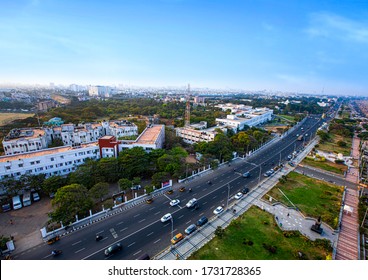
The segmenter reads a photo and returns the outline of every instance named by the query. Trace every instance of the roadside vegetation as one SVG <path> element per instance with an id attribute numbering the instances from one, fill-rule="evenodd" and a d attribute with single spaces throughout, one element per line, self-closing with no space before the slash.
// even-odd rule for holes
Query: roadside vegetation
<path id="1" fill-rule="evenodd" d="M 338 174 L 343 175 L 348 168 L 347 166 L 342 164 L 336 163 L 326 160 L 319 160 L 317 161 L 311 158 L 307 157 L 302 161 L 302 164 L 308 165 L 313 167 L 321 169 Z"/>
<path id="2" fill-rule="evenodd" d="M 232 221 L 232 223 L 225 229 L 221 235 L 217 236 L 192 255 L 189 259 L 192 260 L 296 260 L 300 259 L 311 260 L 324 260 L 330 258 L 332 253 L 332 248 L 328 240 L 320 240 L 312 241 L 295 231 L 282 231 L 276 224 L 272 215 L 253 205 L 249 210 L 237 219 Z"/>
<path id="3" fill-rule="evenodd" d="M 319 180 L 305 176 L 295 172 L 291 172 L 288 176 L 281 181 L 262 198 L 268 201 L 271 196 L 273 203 L 280 202 L 289 207 L 293 207 L 290 201 L 306 216 L 316 218 L 316 219 L 321 216 L 322 221 L 326 223 L 335 229 L 338 225 L 338 218 L 340 209 L 343 190 L 343 187 L 338 186 Z M 287 197 L 287 198 L 279 191 L 281 190 Z"/>
<path id="4" fill-rule="evenodd" d="M 345 156 L 349 156 L 351 151 L 352 143 L 352 136 L 353 138 L 356 122 L 356 120 L 345 119 L 341 120 L 336 118 L 329 126 L 329 130 L 328 132 L 321 130 L 317 132 L 321 140 L 318 149 L 323 151 L 335 153 L 341 153 Z"/>

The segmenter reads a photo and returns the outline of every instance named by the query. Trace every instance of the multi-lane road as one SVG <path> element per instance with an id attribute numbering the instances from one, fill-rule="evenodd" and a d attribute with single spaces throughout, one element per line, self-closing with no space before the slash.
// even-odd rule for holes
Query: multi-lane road
<path id="1" fill-rule="evenodd" d="M 91 225 L 66 236 L 52 245 L 43 244 L 20 254 L 14 255 L 14 259 L 69 259 L 73 260 L 80 259 L 135 259 L 144 254 L 153 256 L 170 245 L 171 234 L 184 233 L 184 229 L 204 215 L 210 219 L 213 215 L 213 211 L 216 207 L 227 204 L 228 196 L 231 202 L 235 194 L 245 187 L 252 189 L 265 178 L 263 174 L 281 162 L 286 162 L 288 155 L 302 148 L 306 141 L 312 139 L 318 127 L 322 124 L 322 120 L 317 117 L 308 117 L 304 123 L 300 125 L 292 132 L 259 151 L 247 159 L 239 159 L 232 162 L 230 166 L 227 165 L 182 185 L 186 186 L 186 192 L 179 192 L 179 186 L 175 186 L 174 194 L 169 195 L 165 194 L 156 198 L 152 204 L 140 204 L 102 221 Z M 104 249 L 118 242 L 122 244 L 123 250 L 108 257 L 104 256 Z M 184 206 L 192 198 L 196 198 L 199 203 L 199 209 L 189 209 Z M 173 222 L 161 223 L 160 218 L 167 213 L 172 213 Z M 178 199 L 182 202 L 178 206 L 170 207 L 169 202 L 173 199 Z M 54 258 L 50 251 L 55 249 L 62 250 L 62 254 Z M 248 170 L 252 176 L 243 179 L 242 174 Z M 297 140 L 297 135 L 309 135 L 302 141 Z M 99 241 L 95 241 L 96 234 L 102 235 L 103 239 Z M 188 188 L 192 188 L 193 192 L 188 192 Z M 213 184 L 208 184 L 209 180 Z"/>

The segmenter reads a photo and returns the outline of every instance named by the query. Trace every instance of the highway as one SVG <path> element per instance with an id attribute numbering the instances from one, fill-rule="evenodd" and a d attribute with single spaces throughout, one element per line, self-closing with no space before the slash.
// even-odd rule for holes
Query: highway
<path id="1" fill-rule="evenodd" d="M 209 219 L 214 215 L 213 211 L 216 207 L 227 204 L 228 192 L 231 204 L 234 195 L 245 187 L 252 189 L 261 181 L 265 179 L 263 175 L 266 171 L 278 165 L 280 161 L 285 162 L 288 156 L 295 150 L 300 150 L 303 146 L 304 142 L 312 139 L 318 127 L 322 124 L 322 120 L 309 116 L 302 126 L 304 130 L 299 126 L 296 130 L 257 152 L 248 159 L 238 159 L 232 162 L 230 166 L 226 165 L 186 183 L 177 184 L 174 189 L 174 193 L 170 195 L 166 194 L 155 198 L 152 204 L 141 204 L 67 235 L 52 245 L 43 244 L 20 254 L 14 255 L 14 259 L 28 259 L 45 260 L 66 259 L 72 260 L 85 259 L 135 259 L 146 253 L 153 256 L 170 245 L 172 230 L 174 235 L 178 233 L 184 233 L 185 228 L 194 223 L 201 217 L 205 215 Z M 118 242 L 122 244 L 123 250 L 108 257 L 104 256 L 104 249 Z M 199 203 L 199 209 L 186 209 L 185 204 L 192 198 L 196 198 Z M 165 213 L 171 213 L 173 217 L 173 224 L 169 221 L 163 224 L 160 219 Z M 173 199 L 178 199 L 182 202 L 178 206 L 170 207 L 169 202 Z M 54 257 L 50 254 L 53 249 L 63 250 L 61 255 Z M 302 135 L 307 133 L 308 137 L 303 141 L 297 141 L 296 134 Z M 241 176 L 245 171 L 249 171 L 251 175 L 248 179 Z M 183 185 L 187 187 L 185 192 L 179 192 L 178 188 Z M 99 241 L 95 240 L 96 233 L 102 235 L 103 239 Z M 188 192 L 189 186 L 194 191 Z M 213 184 L 208 184 L 209 179 Z"/>

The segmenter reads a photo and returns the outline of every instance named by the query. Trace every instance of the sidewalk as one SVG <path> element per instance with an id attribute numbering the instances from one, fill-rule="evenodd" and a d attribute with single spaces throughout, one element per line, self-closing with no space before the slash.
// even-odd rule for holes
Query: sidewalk
<path id="1" fill-rule="evenodd" d="M 314 240 L 324 238 L 330 240 L 333 245 L 337 240 L 337 235 L 333 229 L 322 221 L 322 226 L 323 231 L 321 235 L 311 230 L 311 226 L 315 224 L 316 220 L 312 218 L 304 217 L 300 212 L 296 210 L 285 206 L 281 204 L 277 204 L 271 205 L 261 200 L 257 200 L 254 204 L 260 208 L 274 215 L 277 223 L 281 229 L 291 231 L 297 230 L 298 231 L 305 236 L 314 241 Z"/>

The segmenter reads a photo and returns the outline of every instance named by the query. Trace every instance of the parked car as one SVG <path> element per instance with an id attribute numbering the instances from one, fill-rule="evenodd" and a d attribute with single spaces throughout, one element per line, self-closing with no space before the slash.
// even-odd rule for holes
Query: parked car
<path id="1" fill-rule="evenodd" d="M 2 212 L 6 212 L 11 210 L 12 208 L 11 209 L 11 204 L 9 203 L 5 203 L 3 204 L 2 205 Z"/>
<path id="2" fill-rule="evenodd" d="M 222 206 L 220 206 L 216 208 L 213 212 L 216 216 L 217 215 L 223 212 L 224 210 Z"/>
<path id="3" fill-rule="evenodd" d="M 34 192 L 33 194 L 32 192 L 33 201 L 39 201 L 40 200 L 40 196 L 39 196 L 38 192 Z"/>
<path id="4" fill-rule="evenodd" d="M 161 219 L 161 223 L 162 221 L 163 223 L 169 221 L 172 217 L 170 213 L 165 214 Z"/>
<path id="5" fill-rule="evenodd" d="M 202 226 L 208 222 L 208 218 L 204 216 L 202 217 L 197 221 L 196 225 L 200 227 L 201 226 Z"/>
<path id="6" fill-rule="evenodd" d="M 177 234 L 171 239 L 171 243 L 174 244 L 178 243 L 180 241 L 184 238 L 183 234 L 179 233 Z"/>
<path id="7" fill-rule="evenodd" d="M 185 229 L 185 234 L 189 235 L 195 231 L 196 229 L 196 225 L 194 224 L 192 224 Z"/>
<path id="8" fill-rule="evenodd" d="M 109 256 L 123 249 L 122 248 L 122 247 L 120 243 L 116 243 L 109 247 L 104 251 L 105 256 Z"/>

